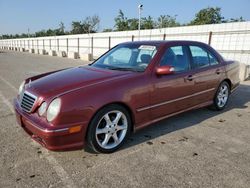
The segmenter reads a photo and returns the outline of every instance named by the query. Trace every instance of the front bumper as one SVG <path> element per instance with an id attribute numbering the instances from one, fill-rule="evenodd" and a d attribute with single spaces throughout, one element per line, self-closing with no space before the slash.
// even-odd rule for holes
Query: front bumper
<path id="1" fill-rule="evenodd" d="M 46 148 L 50 150 L 66 150 L 79 149 L 84 147 L 85 143 L 85 138 L 87 123 L 85 122 L 78 123 L 77 125 L 81 125 L 81 129 L 80 132 L 74 133 L 69 133 L 69 128 L 74 126 L 77 124 L 71 125 L 66 125 L 61 128 L 57 128 L 53 127 L 47 122 L 43 120 L 36 114 L 29 114 L 25 112 L 21 109 L 17 99 L 14 99 L 14 105 L 16 117 L 18 123 L 32 138 L 34 140 Z"/>

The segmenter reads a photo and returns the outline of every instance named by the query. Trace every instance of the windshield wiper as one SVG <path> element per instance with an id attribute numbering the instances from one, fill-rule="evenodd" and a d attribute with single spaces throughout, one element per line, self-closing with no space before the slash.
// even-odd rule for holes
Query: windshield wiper
<path id="1" fill-rule="evenodd" d="M 141 70 L 129 67 L 119 67 L 111 66 L 107 66 L 108 69 L 113 70 L 129 71 L 137 72 L 141 72 L 145 71 L 143 70 L 139 69 Z"/>

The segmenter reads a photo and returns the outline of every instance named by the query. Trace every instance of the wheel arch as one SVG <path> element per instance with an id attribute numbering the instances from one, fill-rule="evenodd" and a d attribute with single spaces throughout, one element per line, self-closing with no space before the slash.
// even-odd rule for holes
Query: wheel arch
<path id="1" fill-rule="evenodd" d="M 87 130 L 86 132 L 85 139 L 86 141 L 89 129 L 90 126 L 89 126 L 95 116 L 99 111 L 108 106 L 113 105 L 118 105 L 124 107 L 128 112 L 130 116 L 131 120 L 131 130 L 129 131 L 133 132 L 134 130 L 134 125 L 135 119 L 134 114 L 131 108 L 126 104 L 122 102 L 112 102 L 107 104 L 106 104 L 101 107 L 97 109 L 91 118 L 88 124 Z"/>
<path id="2" fill-rule="evenodd" d="M 229 84 L 230 90 L 231 92 L 232 87 L 232 83 L 230 79 L 228 78 L 227 78 L 223 80 L 222 81 L 221 83 L 225 81 L 226 82 Z"/>

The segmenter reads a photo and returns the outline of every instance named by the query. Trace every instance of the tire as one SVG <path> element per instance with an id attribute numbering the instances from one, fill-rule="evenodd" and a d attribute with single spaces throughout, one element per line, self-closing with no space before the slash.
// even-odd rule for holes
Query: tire
<path id="1" fill-rule="evenodd" d="M 219 111 L 224 109 L 226 106 L 228 102 L 230 94 L 230 88 L 229 84 L 225 81 L 222 81 L 217 90 L 214 98 L 213 101 L 212 109 Z"/>
<path id="2" fill-rule="evenodd" d="M 115 151 L 121 147 L 124 143 L 128 136 L 129 136 L 131 128 L 131 118 L 127 110 L 123 107 L 119 105 L 118 105 L 113 104 L 103 108 L 96 113 L 89 126 L 87 134 L 87 140 L 88 144 L 91 148 L 93 150 L 98 153 L 111 153 Z"/>

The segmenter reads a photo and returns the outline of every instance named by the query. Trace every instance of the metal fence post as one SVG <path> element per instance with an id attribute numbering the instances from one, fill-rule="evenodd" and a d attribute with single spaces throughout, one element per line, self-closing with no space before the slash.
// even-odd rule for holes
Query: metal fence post
<path id="1" fill-rule="evenodd" d="M 95 38 L 91 37 L 91 54 L 93 58 L 93 50 L 94 46 L 93 48 L 94 43 L 94 39 Z"/>
<path id="2" fill-rule="evenodd" d="M 166 38 L 166 34 L 164 32 L 163 36 L 163 40 L 167 39 Z"/>
<path id="3" fill-rule="evenodd" d="M 67 57 L 68 55 L 68 38 L 66 38 L 66 45 Z"/>
<path id="4" fill-rule="evenodd" d="M 57 39 L 57 49 L 59 52 L 59 39 Z"/>
<path id="5" fill-rule="evenodd" d="M 108 40 L 109 38 L 109 49 L 111 49 L 111 36 L 109 36 Z"/>
<path id="6" fill-rule="evenodd" d="M 77 46 L 78 56 L 80 52 L 80 46 L 79 48 L 80 43 L 80 39 L 78 37 L 77 40 Z"/>
<path id="7" fill-rule="evenodd" d="M 212 31 L 210 31 L 209 34 L 208 44 L 211 45 L 212 37 Z"/>
<path id="8" fill-rule="evenodd" d="M 134 41 L 134 35 L 132 35 L 132 41 Z"/>

